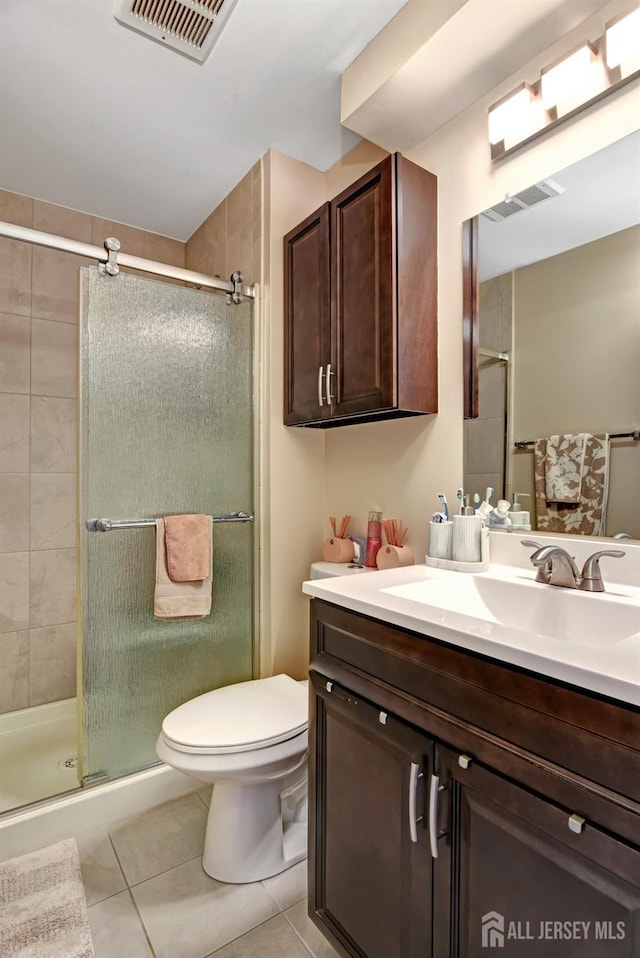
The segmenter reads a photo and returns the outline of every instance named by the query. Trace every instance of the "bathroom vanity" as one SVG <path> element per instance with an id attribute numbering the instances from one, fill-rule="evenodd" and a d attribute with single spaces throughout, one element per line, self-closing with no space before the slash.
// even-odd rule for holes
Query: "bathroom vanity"
<path id="1" fill-rule="evenodd" d="M 468 615 L 415 600 L 421 589 L 432 587 L 434 569 L 414 568 L 304 584 L 311 596 L 311 662 L 309 911 L 312 919 L 341 954 L 358 958 L 477 958 L 496 946 L 504 956 L 580 955 L 586 958 L 631 958 L 640 954 L 640 711 L 636 697 L 640 679 L 640 633 L 640 608 L 633 586 L 606 597 L 614 641 L 598 643 L 585 626 L 590 647 L 583 648 L 569 628 L 567 661 L 553 664 L 553 636 L 534 635 L 537 595 L 543 605 L 564 593 L 555 623 L 573 618 L 573 608 L 604 601 L 604 596 L 580 596 L 532 582 L 530 571 L 502 570 L 502 582 L 536 590 L 518 625 L 475 618 L 469 576 L 437 571 L 440 595 L 459 587 Z M 625 626 L 617 626 L 616 600 L 632 613 Z M 594 665 L 599 656 L 612 663 L 611 675 L 599 676 Z M 500 581 L 501 569 L 494 569 L 484 579 Z"/>

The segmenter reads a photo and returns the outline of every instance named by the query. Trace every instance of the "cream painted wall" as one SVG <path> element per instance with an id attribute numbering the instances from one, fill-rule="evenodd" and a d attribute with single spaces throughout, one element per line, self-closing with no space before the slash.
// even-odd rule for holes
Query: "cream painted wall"
<path id="1" fill-rule="evenodd" d="M 426 546 L 426 522 L 437 504 L 437 492 L 445 492 L 451 503 L 462 476 L 463 434 L 462 399 L 462 293 L 461 230 L 463 221 L 505 197 L 604 147 L 636 129 L 640 115 L 640 93 L 637 83 L 620 91 L 499 164 L 491 164 L 487 136 L 487 108 L 523 80 L 535 80 L 541 68 L 572 49 L 585 36 L 599 36 L 605 21 L 615 15 L 621 3 L 613 3 L 546 51 L 417 146 L 408 157 L 438 175 L 439 213 L 438 244 L 439 302 L 439 411 L 438 416 L 341 428 L 328 433 L 326 443 L 326 512 L 331 513 L 352 512 L 356 526 L 363 527 L 368 508 L 379 507 L 389 516 L 401 517 L 410 528 L 409 540 L 419 560 Z"/>
<path id="2" fill-rule="evenodd" d="M 522 439 L 573 432 L 605 433 L 637 428 L 640 411 L 640 327 L 637 320 L 640 301 L 640 275 L 639 266 L 640 225 L 619 232 L 514 272 L 514 437 Z M 637 500 L 640 487 L 640 450 L 637 443 L 614 441 L 611 445 L 609 506 L 607 516 L 608 533 L 625 531 L 640 539 L 640 507 Z M 529 451 L 514 454 L 513 477 L 515 488 L 533 494 L 533 454 Z"/>

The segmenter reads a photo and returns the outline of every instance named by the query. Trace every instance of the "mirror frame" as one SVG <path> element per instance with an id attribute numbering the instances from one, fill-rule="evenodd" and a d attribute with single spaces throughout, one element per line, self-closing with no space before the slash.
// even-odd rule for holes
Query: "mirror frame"
<path id="1" fill-rule="evenodd" d="M 463 380 L 464 384 L 463 407 L 463 419 L 474 419 L 478 417 L 478 393 L 479 371 L 478 361 L 479 319 L 479 284 L 478 280 L 479 244 L 479 218 L 476 216 L 463 222 L 462 227 L 463 304 Z"/>

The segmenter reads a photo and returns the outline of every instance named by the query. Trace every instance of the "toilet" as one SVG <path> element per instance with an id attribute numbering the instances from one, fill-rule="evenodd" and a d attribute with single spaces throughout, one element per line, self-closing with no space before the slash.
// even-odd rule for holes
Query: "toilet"
<path id="1" fill-rule="evenodd" d="M 279 873 L 307 856 L 307 812 L 308 682 L 297 682 L 285 674 L 272 677 L 241 682 L 200 695 L 175 709 L 164 719 L 156 747 L 157 755 L 170 766 L 194 778 L 214 785 L 207 824 L 202 868 L 212 877 L 226 883 L 255 882 Z"/>
<path id="2" fill-rule="evenodd" d="M 280 873 L 307 856 L 308 681 L 297 682 L 285 674 L 267 678 L 246 681 L 207 692 L 181 705 L 166 716 L 156 745 L 157 755 L 168 765 L 200 781 L 214 784 L 207 824 L 202 868 L 213 878 L 226 883 L 255 882 Z M 311 567 L 311 579 L 363 571 L 349 568 L 346 564 L 316 563 Z"/>

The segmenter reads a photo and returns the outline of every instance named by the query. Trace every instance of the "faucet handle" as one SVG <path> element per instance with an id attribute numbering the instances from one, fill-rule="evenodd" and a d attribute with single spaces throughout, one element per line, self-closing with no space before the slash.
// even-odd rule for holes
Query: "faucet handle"
<path id="1" fill-rule="evenodd" d="M 522 545 L 529 548 L 533 548 L 537 550 L 543 547 L 540 544 L 532 540 L 524 539 L 520 541 Z"/>
<path id="2" fill-rule="evenodd" d="M 552 568 L 550 559 L 548 559 L 541 564 L 537 566 L 536 581 L 542 583 L 549 584 Z M 521 544 L 526 547 L 533 548 L 536 552 L 544 548 L 538 543 L 529 539 L 522 539 Z"/>
<path id="3" fill-rule="evenodd" d="M 604 592 L 605 589 L 601 574 L 599 563 L 600 558 L 604 556 L 619 558 L 623 557 L 626 553 L 622 550 L 601 550 L 593 554 L 585 561 L 582 573 L 582 578 L 581 589 L 594 592 Z"/>

